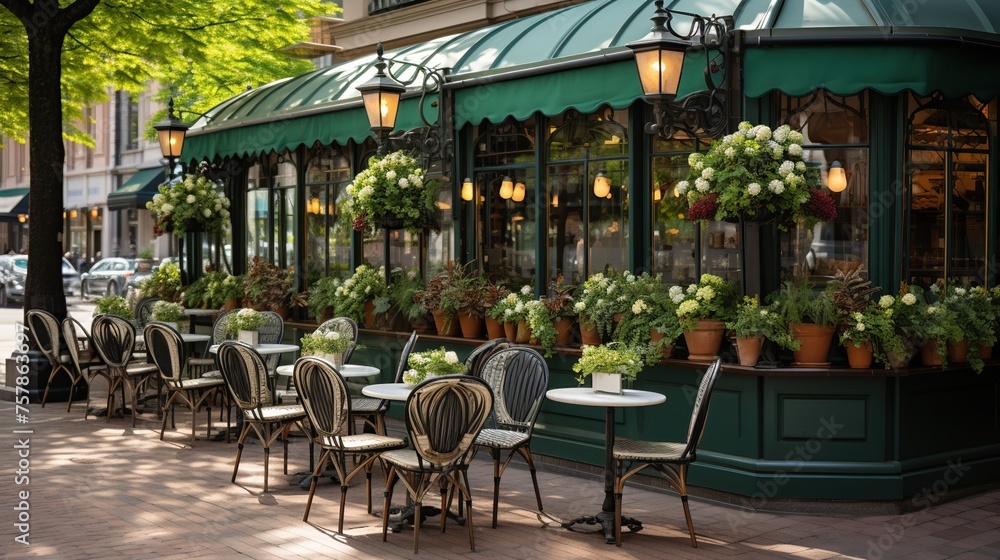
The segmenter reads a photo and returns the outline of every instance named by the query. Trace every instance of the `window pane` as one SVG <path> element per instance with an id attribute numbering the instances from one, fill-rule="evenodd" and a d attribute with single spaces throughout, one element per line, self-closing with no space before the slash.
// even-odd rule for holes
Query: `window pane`
<path id="1" fill-rule="evenodd" d="M 266 257 L 268 255 L 267 234 L 268 204 L 268 190 L 259 189 L 248 191 L 247 196 L 247 265 L 256 256 Z"/>
<path id="2" fill-rule="evenodd" d="M 551 280 L 560 274 L 564 276 L 564 283 L 571 285 L 578 284 L 585 280 L 584 253 L 586 245 L 583 205 L 586 198 L 584 183 L 584 165 L 580 164 L 548 165 L 547 185 L 548 189 L 547 198 L 549 202 L 548 239 L 547 248 L 548 276 Z"/>
<path id="3" fill-rule="evenodd" d="M 686 177 L 688 170 L 687 153 L 662 157 L 656 157 L 652 159 L 653 195 L 653 230 L 652 251 L 653 272 L 662 274 L 666 282 L 673 284 L 686 284 L 695 281 L 695 237 L 697 229 L 695 223 L 687 219 L 687 206 L 685 198 L 675 191 L 676 183 Z"/>
<path id="4" fill-rule="evenodd" d="M 446 263 L 454 259 L 453 253 L 454 243 L 455 225 L 453 217 L 453 203 L 452 186 L 450 182 L 442 182 L 438 179 L 441 184 L 438 201 L 440 231 L 429 230 L 427 236 L 428 250 L 427 257 L 428 263 Z M 399 263 L 394 260 L 392 264 L 394 268 L 400 265 L 410 269 L 418 264 Z"/>
<path id="5" fill-rule="evenodd" d="M 349 266 L 352 224 L 339 219 L 339 205 L 347 196 L 345 188 L 352 178 L 349 161 L 338 148 L 322 148 L 320 152 L 311 159 L 306 170 L 306 206 L 304 210 L 305 260 L 307 286 L 324 276 L 342 276 Z"/>
<path id="6" fill-rule="evenodd" d="M 628 222 L 627 202 L 628 192 L 628 160 L 607 161 L 602 167 L 596 170 L 591 166 L 590 188 L 588 193 L 589 205 L 589 250 L 588 275 L 603 271 L 608 267 L 618 271 L 625 270 L 629 265 L 627 240 Z M 603 187 L 596 179 L 599 172 L 603 172 L 610 181 L 610 191 L 604 196 L 598 196 L 604 193 Z"/>
<path id="7" fill-rule="evenodd" d="M 480 207 L 480 222 L 485 226 L 480 229 L 481 243 L 481 253 L 480 258 L 484 272 L 514 278 L 521 278 L 529 281 L 534 278 L 536 265 L 535 258 L 536 207 L 534 203 L 536 188 L 535 173 L 533 169 L 514 169 L 476 173 L 476 184 L 483 201 Z M 504 177 L 510 179 L 510 193 L 503 190 Z"/>

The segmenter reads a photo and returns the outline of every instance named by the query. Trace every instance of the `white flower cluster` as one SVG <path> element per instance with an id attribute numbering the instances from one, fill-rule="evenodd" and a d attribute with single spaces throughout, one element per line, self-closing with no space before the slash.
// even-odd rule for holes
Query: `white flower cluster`
<path id="1" fill-rule="evenodd" d="M 426 214 L 434 210 L 433 203 L 434 196 L 424 187 L 430 185 L 426 178 L 426 173 L 415 158 L 401 151 L 397 151 L 389 154 L 382 158 L 370 158 L 369 167 L 356 175 L 353 182 L 347 186 L 347 193 L 353 197 L 350 208 L 353 215 L 375 219 L 391 216 L 404 220 L 406 227 L 416 227 Z"/>
<path id="2" fill-rule="evenodd" d="M 172 184 L 168 182 L 159 186 L 159 191 L 146 206 L 156 220 L 154 235 L 171 232 L 181 235 L 185 234 L 190 222 L 198 222 L 204 231 L 216 233 L 227 231 L 230 227 L 230 202 L 219 186 L 201 174 L 188 174 L 183 180 Z"/>

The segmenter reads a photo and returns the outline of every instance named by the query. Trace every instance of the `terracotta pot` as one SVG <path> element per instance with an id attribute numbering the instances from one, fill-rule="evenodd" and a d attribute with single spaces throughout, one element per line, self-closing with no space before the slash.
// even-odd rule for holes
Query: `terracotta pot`
<path id="1" fill-rule="evenodd" d="M 410 323 L 411 330 L 416 330 L 418 333 L 425 334 L 423 333 L 432 334 L 435 332 L 432 328 L 431 322 L 422 317 L 412 321 Z"/>
<path id="2" fill-rule="evenodd" d="M 580 329 L 582 344 L 587 345 L 600 345 L 602 342 L 600 335 L 595 327 L 588 328 L 581 324 Z"/>
<path id="3" fill-rule="evenodd" d="M 438 309 L 432 311 L 438 334 L 442 336 L 450 336 L 457 337 L 460 333 L 459 321 L 455 320 L 454 317 L 448 317 L 445 311 Z"/>
<path id="4" fill-rule="evenodd" d="M 980 346 L 980 356 L 983 360 L 992 359 L 993 351 L 993 346 Z"/>
<path id="5" fill-rule="evenodd" d="M 288 305 L 284 305 L 277 307 L 272 307 L 271 310 L 278 314 L 283 320 L 287 319 L 290 311 Z"/>
<path id="6" fill-rule="evenodd" d="M 967 361 L 968 345 L 967 340 L 963 339 L 957 342 L 947 342 L 948 360 L 949 362 L 962 363 Z"/>
<path id="7" fill-rule="evenodd" d="M 920 349 L 922 364 L 926 366 L 939 366 L 943 365 L 942 361 L 938 354 L 938 349 L 936 341 L 930 340 L 922 345 Z"/>
<path id="8" fill-rule="evenodd" d="M 507 321 L 503 322 L 504 332 L 504 337 L 511 341 L 515 341 L 517 337 L 517 322 Z"/>
<path id="9" fill-rule="evenodd" d="M 668 343 L 665 343 L 662 348 L 662 354 L 664 358 L 669 358 L 672 354 L 674 346 L 668 340 Z M 655 329 L 651 328 L 650 333 L 651 342 L 656 343 L 663 339 L 665 335 L 661 333 Z"/>
<path id="10" fill-rule="evenodd" d="M 871 367 L 873 356 L 873 348 L 871 343 L 863 343 L 856 347 L 854 343 L 849 342 L 844 345 L 846 350 L 849 364 L 851 368 L 860 369 L 865 369 Z"/>
<path id="11" fill-rule="evenodd" d="M 226 301 L 224 305 L 221 307 L 221 311 L 224 312 L 232 310 L 238 308 L 240 305 L 240 300 L 233 298 Z"/>
<path id="12" fill-rule="evenodd" d="M 809 323 L 791 323 L 793 336 L 800 341 L 800 349 L 793 352 L 795 365 L 805 367 L 827 367 L 831 363 L 827 360 L 835 331 L 835 327 L 822 327 Z"/>
<path id="13" fill-rule="evenodd" d="M 572 318 L 566 317 L 558 317 L 553 321 L 553 325 L 556 331 L 556 344 L 562 346 L 567 346 L 571 344 L 572 340 L 572 329 L 574 322 Z"/>
<path id="14" fill-rule="evenodd" d="M 737 346 L 737 351 L 740 365 L 745 366 L 755 366 L 759 359 L 763 342 L 763 338 L 759 337 L 736 338 Z"/>
<path id="15" fill-rule="evenodd" d="M 363 327 L 369 329 L 374 329 L 376 326 L 376 321 L 375 306 L 372 300 L 367 300 L 364 305 L 364 322 Z"/>
<path id="16" fill-rule="evenodd" d="M 527 322 L 527 321 L 522 320 L 517 323 L 515 342 L 519 344 L 526 344 L 531 342 L 532 336 L 531 329 Z"/>
<path id="17" fill-rule="evenodd" d="M 689 352 L 688 359 L 692 361 L 712 361 L 717 360 L 725 332 L 725 326 L 722 321 L 703 319 L 697 319 L 698 327 L 692 331 L 684 331 L 684 336 Z"/>
<path id="18" fill-rule="evenodd" d="M 504 326 L 494 318 L 486 316 L 485 321 L 487 331 L 487 335 L 489 339 L 505 338 Z"/>
<path id="19" fill-rule="evenodd" d="M 469 313 L 467 309 L 462 309 L 457 313 L 459 321 L 461 332 L 464 338 L 476 339 L 481 338 L 483 325 L 483 321 L 481 317 L 475 316 Z"/>

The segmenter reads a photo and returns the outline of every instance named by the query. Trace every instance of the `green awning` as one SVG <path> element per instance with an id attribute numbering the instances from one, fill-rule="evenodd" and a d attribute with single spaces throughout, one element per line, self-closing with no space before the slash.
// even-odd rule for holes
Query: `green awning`
<path id="1" fill-rule="evenodd" d="M 996 66 L 996 51 L 979 48 L 952 48 L 941 46 L 897 45 L 795 45 L 749 48 L 744 51 L 744 91 L 748 97 L 759 97 L 773 90 L 778 90 L 792 96 L 802 96 L 818 88 L 824 88 L 835 94 L 848 96 L 869 88 L 884 94 L 893 94 L 910 90 L 921 96 L 940 91 L 949 99 L 973 94 L 984 101 L 1000 94 L 1000 72 L 992 71 Z"/>
<path id="2" fill-rule="evenodd" d="M 165 178 L 165 170 L 161 167 L 157 167 L 138 171 L 116 191 L 108 195 L 107 204 L 109 210 L 118 210 L 130 208 L 145 208 L 145 204 L 157 194 L 159 185 L 163 183 Z"/>
<path id="3" fill-rule="evenodd" d="M 0 189 L 0 216 L 13 217 L 20 213 L 26 213 L 28 210 L 28 200 L 29 188 L 26 187 L 22 188 L 14 188 Z"/>
<path id="4" fill-rule="evenodd" d="M 301 145 L 311 146 L 318 141 L 325 146 L 334 143 L 342 146 L 353 140 L 359 143 L 372 134 L 364 108 L 356 105 L 349 108 L 287 119 L 277 119 L 259 123 L 216 130 L 187 138 L 183 147 L 182 158 L 186 161 L 268 153 L 294 149 Z M 406 130 L 423 125 L 418 109 L 419 99 L 411 98 L 401 102 L 395 130 Z M 425 113 L 434 112 L 430 105 L 436 98 L 430 96 L 425 102 Z"/>

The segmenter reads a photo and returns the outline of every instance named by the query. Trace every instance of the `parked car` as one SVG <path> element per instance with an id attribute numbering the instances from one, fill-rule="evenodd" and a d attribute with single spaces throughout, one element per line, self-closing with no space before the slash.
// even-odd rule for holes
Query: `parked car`
<path id="1" fill-rule="evenodd" d="M 135 272 L 137 264 L 135 259 L 114 257 L 109 257 L 97 262 L 86 272 L 81 275 L 82 293 L 84 297 L 88 295 L 122 295 L 126 284 Z"/>
<path id="2" fill-rule="evenodd" d="M 5 307 L 12 302 L 24 304 L 24 288 L 27 272 L 28 256 L 21 254 L 14 255 L 0 255 L 0 306 Z M 81 286 L 79 274 L 66 258 L 61 258 L 64 293 L 67 296 L 72 296 L 80 293 Z"/>

